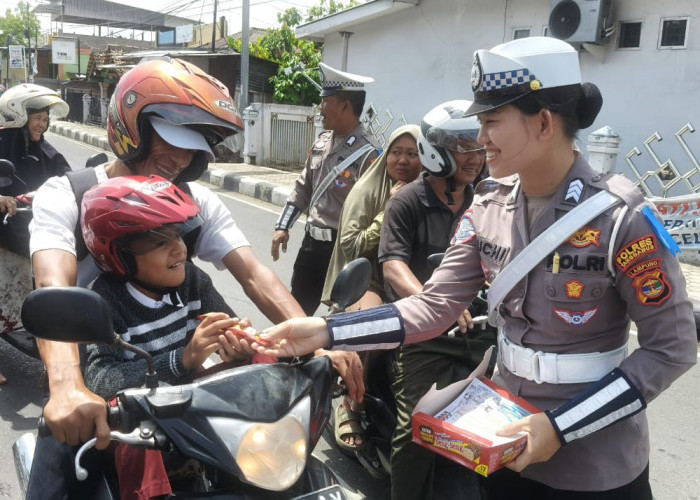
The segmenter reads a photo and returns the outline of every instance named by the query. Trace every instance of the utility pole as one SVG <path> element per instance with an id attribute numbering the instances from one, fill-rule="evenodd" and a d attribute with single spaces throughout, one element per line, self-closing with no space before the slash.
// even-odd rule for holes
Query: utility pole
<path id="1" fill-rule="evenodd" d="M 217 26 L 217 7 L 218 1 L 214 0 L 214 5 L 213 18 L 212 29 L 211 50 L 213 54 L 215 51 L 215 46 Z"/>
<path id="2" fill-rule="evenodd" d="M 239 107 L 241 111 L 247 107 L 248 103 L 249 62 L 249 18 L 250 0 L 242 0 L 242 9 L 241 56 L 241 71 L 240 80 L 241 92 L 239 102 Z"/>

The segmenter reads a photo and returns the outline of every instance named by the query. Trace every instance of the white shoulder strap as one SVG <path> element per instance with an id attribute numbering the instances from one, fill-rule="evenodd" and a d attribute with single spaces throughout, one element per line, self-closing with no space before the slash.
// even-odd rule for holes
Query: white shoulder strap
<path id="1" fill-rule="evenodd" d="M 488 294 L 488 307 L 489 323 L 495 326 L 502 326 L 503 321 L 498 312 L 501 303 L 506 296 L 542 259 L 553 251 L 579 228 L 613 206 L 622 201 L 619 197 L 607 191 L 601 191 L 573 209 L 544 232 L 522 250 L 498 275 L 491 284 Z"/>
<path id="2" fill-rule="evenodd" d="M 374 148 L 371 144 L 365 144 L 345 159 L 339 164 L 332 168 L 330 172 L 324 178 L 314 192 L 309 205 L 309 212 L 325 192 L 333 181 L 341 171 L 350 165 L 361 156 Z"/>

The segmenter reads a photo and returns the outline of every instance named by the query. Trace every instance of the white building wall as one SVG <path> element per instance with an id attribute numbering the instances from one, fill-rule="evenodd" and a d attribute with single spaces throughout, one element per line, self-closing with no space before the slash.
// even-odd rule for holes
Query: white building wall
<path id="1" fill-rule="evenodd" d="M 471 98 L 470 77 L 472 54 L 476 48 L 487 48 L 512 39 L 514 28 L 531 28 L 531 35 L 541 35 L 548 22 L 550 0 L 421 0 L 420 4 L 353 27 L 349 43 L 347 71 L 375 77 L 375 83 L 369 85 L 367 100 L 381 111 L 388 108 L 396 118 L 403 114 L 408 122 L 418 122 L 425 112 L 442 101 L 458 98 Z M 598 58 L 583 49 L 580 58 L 584 80 L 598 84 L 604 99 L 603 108 L 593 126 L 578 135 L 583 148 L 589 133 L 605 125 L 611 126 L 622 138 L 621 155 L 617 170 L 625 171 L 624 154 L 636 146 L 645 152 L 635 162 L 652 161 L 643 147 L 644 140 L 657 130 L 665 140 L 652 146 L 660 159 L 674 158 L 677 163 L 687 162 L 687 156 L 681 154 L 673 135 L 688 121 L 700 128 L 700 3 L 696 0 L 615 0 L 615 21 L 642 21 L 641 47 L 637 49 L 617 49 L 617 31 L 603 47 L 603 58 Z M 662 18 L 689 16 L 687 48 L 658 50 Z M 340 68 L 342 57 L 342 38 L 335 32 L 325 38 L 324 62 Z M 700 157 L 700 140 L 693 134 L 684 136 Z"/>

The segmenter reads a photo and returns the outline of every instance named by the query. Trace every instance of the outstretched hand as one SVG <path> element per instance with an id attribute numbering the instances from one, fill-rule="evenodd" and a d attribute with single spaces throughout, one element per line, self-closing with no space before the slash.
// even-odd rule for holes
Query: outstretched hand
<path id="1" fill-rule="evenodd" d="M 317 317 L 308 317 L 304 318 L 294 318 L 267 329 L 260 333 L 261 342 L 252 345 L 259 353 L 278 358 L 285 357 L 303 356 L 321 348 L 326 348 L 329 344 L 329 334 L 325 320 Z"/>
<path id="2" fill-rule="evenodd" d="M 517 472 L 520 472 L 532 463 L 545 462 L 551 458 L 561 446 L 561 442 L 558 437 L 551 422 L 545 413 L 536 413 L 504 427 L 496 433 L 501 436 L 511 436 L 520 432 L 525 432 L 527 435 L 527 443 L 523 452 L 505 466 Z"/>

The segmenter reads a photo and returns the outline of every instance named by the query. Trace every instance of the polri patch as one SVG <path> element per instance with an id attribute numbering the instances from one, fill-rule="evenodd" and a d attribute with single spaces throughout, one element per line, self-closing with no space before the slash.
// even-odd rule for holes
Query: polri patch
<path id="1" fill-rule="evenodd" d="M 621 271 L 626 272 L 630 265 L 645 255 L 657 251 L 658 247 L 655 236 L 650 234 L 648 234 L 637 239 L 628 244 L 618 252 L 615 259 L 616 265 Z"/>
<path id="2" fill-rule="evenodd" d="M 586 247 L 590 245 L 600 246 L 599 240 L 601 231 L 586 226 L 581 228 L 572 235 L 569 240 L 569 244 L 577 248 L 582 248 Z"/>
<path id="3" fill-rule="evenodd" d="M 573 299 L 580 299 L 583 293 L 584 287 L 583 283 L 575 279 L 565 282 L 566 290 L 566 294 L 568 298 Z"/>
<path id="4" fill-rule="evenodd" d="M 667 300 L 671 294 L 671 288 L 665 278 L 664 272 L 658 269 L 638 276 L 633 282 L 633 286 L 637 292 L 636 296 L 637 300 L 640 304 L 658 306 Z"/>
<path id="5" fill-rule="evenodd" d="M 561 309 L 554 309 L 554 313 L 563 321 L 568 324 L 576 327 L 581 326 L 587 323 L 590 319 L 594 317 L 598 310 L 596 306 L 595 308 L 580 312 L 569 311 Z"/>
<path id="6" fill-rule="evenodd" d="M 457 244 L 461 244 L 466 243 L 473 239 L 476 235 L 475 230 L 471 217 L 471 210 L 466 210 L 462 217 L 451 241 L 451 245 Z"/>

